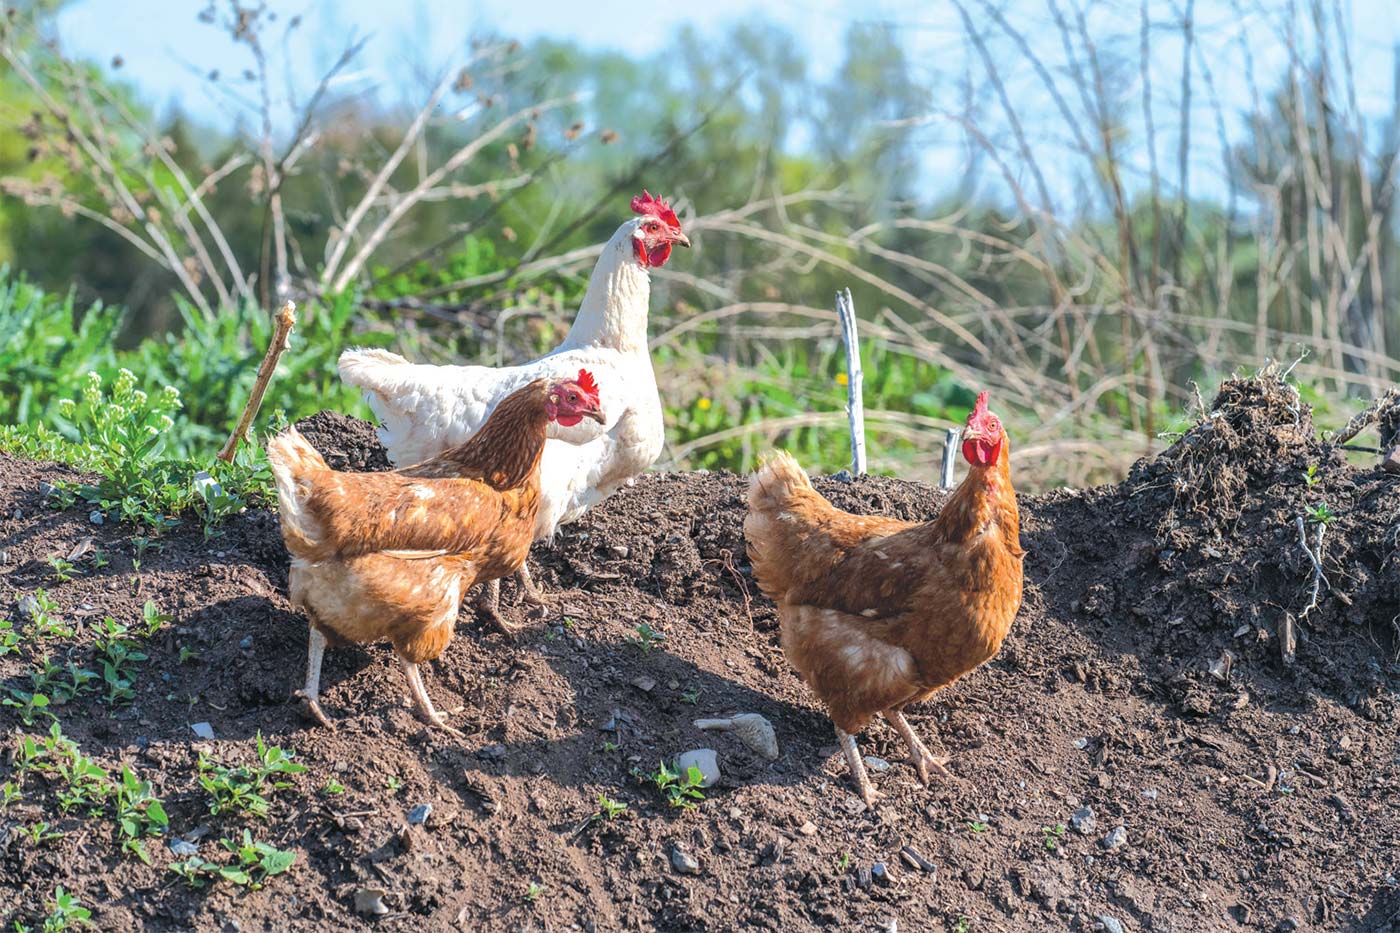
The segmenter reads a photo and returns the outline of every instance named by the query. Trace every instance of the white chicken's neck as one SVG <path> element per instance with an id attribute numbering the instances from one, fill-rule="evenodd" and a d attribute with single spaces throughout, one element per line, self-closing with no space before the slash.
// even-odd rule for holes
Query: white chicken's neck
<path id="1" fill-rule="evenodd" d="M 592 273 L 587 291 L 571 328 L 560 349 L 576 349 L 593 346 L 611 348 L 623 353 L 636 352 L 646 353 L 650 285 L 648 272 L 635 260 L 629 227 L 625 224 L 606 245 Z"/>

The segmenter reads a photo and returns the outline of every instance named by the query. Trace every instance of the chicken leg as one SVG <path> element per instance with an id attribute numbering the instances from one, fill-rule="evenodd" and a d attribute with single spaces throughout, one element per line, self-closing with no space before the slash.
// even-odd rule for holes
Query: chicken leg
<path id="1" fill-rule="evenodd" d="M 500 602 L 501 580 L 493 579 L 484 584 L 482 596 L 478 600 L 476 606 L 479 612 L 504 634 L 512 638 L 521 627 L 505 622 L 500 613 Z M 543 595 L 534 582 L 526 564 L 522 564 L 514 576 L 521 591 L 523 600 L 540 607 L 546 605 Z"/>
<path id="2" fill-rule="evenodd" d="M 873 806 L 884 795 L 873 786 L 857 746 L 855 736 L 847 733 L 836 726 L 838 741 L 844 752 L 854 780 L 860 795 L 867 806 Z"/>
<path id="3" fill-rule="evenodd" d="M 305 686 L 294 694 L 300 698 L 303 712 L 331 731 L 335 731 L 335 726 L 322 709 L 319 703 L 319 683 L 324 652 L 328 642 L 325 636 L 316 627 L 310 627 L 309 632 L 307 672 Z"/>
<path id="4" fill-rule="evenodd" d="M 909 761 L 926 787 L 930 781 L 930 772 L 934 771 L 944 777 L 952 777 L 946 766 L 948 759 L 935 757 L 916 734 L 900 710 L 886 710 L 883 715 L 886 719 L 899 733 L 910 751 Z"/>
<path id="5" fill-rule="evenodd" d="M 427 693 L 417 664 L 408 661 L 400 657 L 399 662 L 408 681 L 412 698 L 420 716 L 430 724 L 438 727 L 458 738 L 464 738 L 463 733 L 448 724 L 445 718 L 436 711 Z"/>

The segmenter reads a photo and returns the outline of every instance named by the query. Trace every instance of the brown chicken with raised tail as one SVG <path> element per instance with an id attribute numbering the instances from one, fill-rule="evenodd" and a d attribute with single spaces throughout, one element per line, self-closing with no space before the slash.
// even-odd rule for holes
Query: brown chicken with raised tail
<path id="1" fill-rule="evenodd" d="M 987 394 L 982 392 L 966 422 L 961 450 L 971 469 L 935 520 L 918 524 L 885 517 L 852 515 L 836 508 L 816 492 L 793 456 L 780 451 L 751 479 L 744 529 L 754 576 L 765 594 L 777 602 L 784 654 L 826 706 L 862 798 L 869 805 L 879 798 L 857 749 L 855 737 L 879 713 L 896 729 L 910 750 L 910 762 L 925 785 L 932 771 L 946 774 L 945 759 L 935 758 L 906 721 L 902 709 L 934 694 L 996 655 L 1020 606 L 1023 581 L 1018 509 L 1008 467 L 1008 444 L 1000 420 L 987 410 Z"/>
<path id="2" fill-rule="evenodd" d="M 384 473 L 345 473 L 331 470 L 321 456 L 294 428 L 271 440 L 267 450 L 277 486 L 283 538 L 292 557 L 289 585 L 292 604 L 306 613 L 311 626 L 306 683 L 300 694 L 305 710 L 323 725 L 333 728 L 318 702 L 322 653 L 328 645 L 389 640 L 403 668 L 416 709 L 430 723 L 460 736 L 432 706 L 417 666 L 438 657 L 452 638 L 463 594 L 476 583 L 509 575 L 524 563 L 532 540 L 540 499 L 540 464 L 546 438 L 554 424 L 570 427 L 587 418 L 602 424 L 597 388 L 591 375 L 582 369 L 575 379 L 533 381 L 504 399 L 470 441 L 406 470 Z"/>

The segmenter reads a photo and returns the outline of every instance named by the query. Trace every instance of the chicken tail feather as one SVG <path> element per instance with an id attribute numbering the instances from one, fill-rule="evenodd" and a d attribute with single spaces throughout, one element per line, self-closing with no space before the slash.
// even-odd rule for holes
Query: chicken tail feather
<path id="1" fill-rule="evenodd" d="M 311 549 L 320 535 L 318 524 L 306 505 L 313 491 L 313 478 L 316 473 L 330 470 L 324 458 L 293 426 L 268 442 L 267 451 L 276 486 L 283 534 L 288 548 L 294 552 Z"/>
<path id="2" fill-rule="evenodd" d="M 764 592 L 776 600 L 786 588 L 788 573 L 782 561 L 784 533 L 782 522 L 785 513 L 790 515 L 797 499 L 809 499 L 816 494 L 807 475 L 793 456 L 785 451 L 777 451 L 751 479 L 748 497 L 748 512 L 743 526 L 754 575 Z"/>

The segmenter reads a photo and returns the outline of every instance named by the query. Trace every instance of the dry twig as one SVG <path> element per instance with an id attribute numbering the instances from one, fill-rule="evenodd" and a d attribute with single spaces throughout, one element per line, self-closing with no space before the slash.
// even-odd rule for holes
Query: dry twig
<path id="1" fill-rule="evenodd" d="M 221 460 L 232 463 L 239 441 L 248 439 L 248 432 L 260 406 L 280 357 L 287 347 L 290 333 L 296 321 L 295 303 L 289 300 L 284 303 L 275 320 L 275 329 L 268 349 L 259 367 L 252 391 L 238 424 L 217 456 Z"/>

